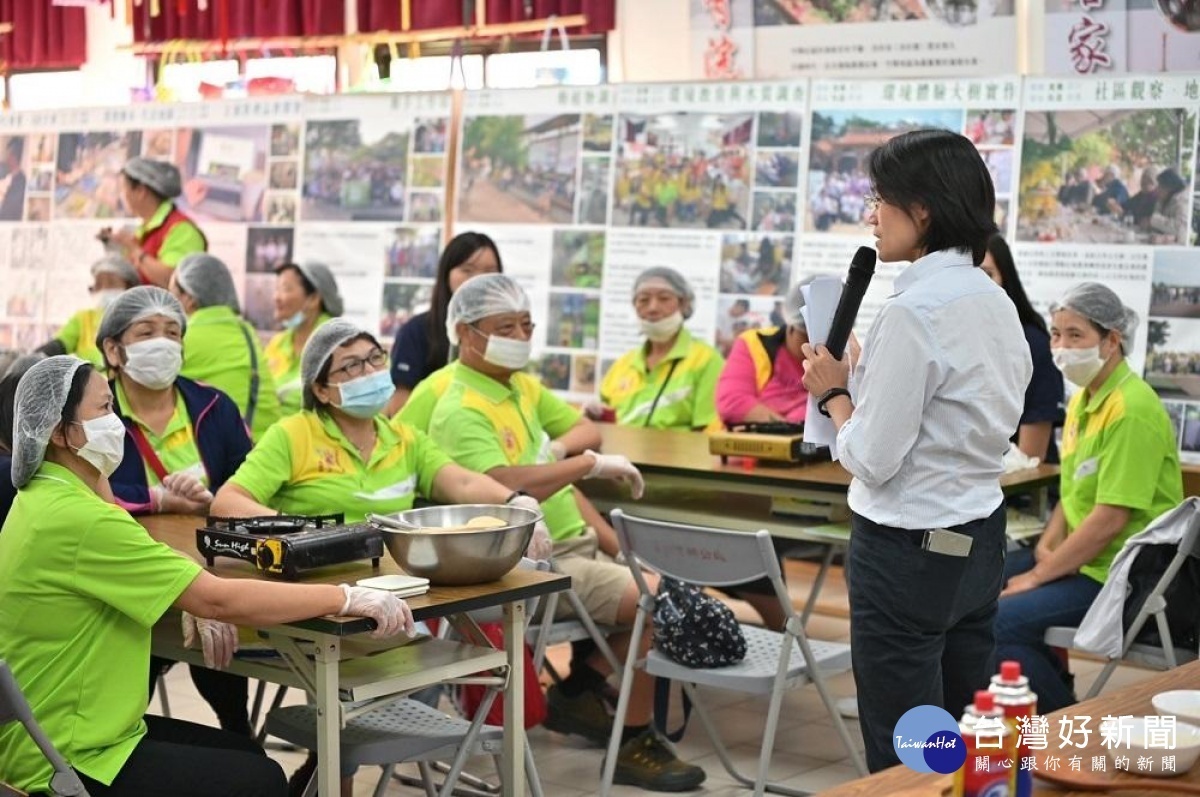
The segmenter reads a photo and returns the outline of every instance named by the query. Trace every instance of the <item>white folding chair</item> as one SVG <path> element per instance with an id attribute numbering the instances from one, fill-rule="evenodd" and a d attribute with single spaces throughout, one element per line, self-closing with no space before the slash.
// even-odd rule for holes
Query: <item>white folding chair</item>
<path id="1" fill-rule="evenodd" d="M 88 793 L 78 776 L 69 764 L 58 751 L 37 722 L 7 663 L 0 658 L 0 725 L 19 721 L 54 770 L 50 785 L 50 794 L 63 797 L 87 797 Z M 13 788 L 0 784 L 0 789 L 7 789 L 12 794 L 21 794 Z"/>
<path id="2" fill-rule="evenodd" d="M 1090 699 L 1099 694 L 1118 666 L 1124 662 L 1163 671 L 1200 658 L 1200 650 L 1176 647 L 1167 620 L 1167 604 L 1165 594 L 1190 558 L 1200 561 L 1200 513 L 1195 513 L 1178 542 L 1175 554 L 1147 596 L 1130 626 L 1123 634 L 1121 656 L 1108 660 L 1083 699 Z M 1047 629 L 1043 638 L 1047 646 L 1068 649 L 1075 649 L 1076 627 L 1055 626 Z M 1155 622 L 1160 641 L 1158 645 L 1137 642 L 1137 637 L 1152 617 Z"/>
<path id="3" fill-rule="evenodd" d="M 851 669 L 849 645 L 809 640 L 786 591 L 769 533 L 764 529 L 752 534 L 635 518 L 616 509 L 611 516 L 624 555 L 639 589 L 638 607 L 602 778 L 601 794 L 607 795 L 611 789 L 635 668 L 644 668 L 649 675 L 680 681 L 725 768 L 732 777 L 759 796 L 766 791 L 796 795 L 808 794 L 766 780 L 773 749 L 784 690 L 813 683 L 858 773 L 866 775 L 866 767 L 840 715 L 824 678 Z M 732 586 L 769 577 L 787 618 L 782 634 L 746 624 L 740 625 L 747 641 L 747 655 L 741 663 L 723 668 L 704 669 L 681 666 L 653 649 L 642 653 L 637 648 L 657 603 L 645 579 L 642 568 L 697 586 Z M 770 696 L 756 778 L 749 778 L 736 768 L 699 693 L 697 685 Z"/>

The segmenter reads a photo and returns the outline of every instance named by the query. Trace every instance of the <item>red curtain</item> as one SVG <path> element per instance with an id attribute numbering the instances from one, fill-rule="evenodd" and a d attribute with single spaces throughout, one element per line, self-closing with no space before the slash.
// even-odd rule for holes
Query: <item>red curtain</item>
<path id="1" fill-rule="evenodd" d="M 136 42 L 159 42 L 172 39 L 190 39 L 211 40 L 250 37 L 336 35 L 344 31 L 344 11 L 341 3 L 323 0 L 208 0 L 208 10 L 199 12 L 195 0 L 162 0 L 158 17 L 151 17 L 149 1 L 134 7 L 132 25 Z"/>
<path id="2" fill-rule="evenodd" d="M 0 0 L 0 22 L 13 23 L 13 32 L 0 36 L 0 51 L 10 70 L 37 68 L 55 68 L 68 69 L 77 68 L 86 61 L 86 29 L 84 8 L 54 7 L 49 0 Z"/>
<path id="3" fill-rule="evenodd" d="M 582 13 L 587 15 L 588 23 L 582 32 L 599 33 L 612 30 L 615 25 L 615 0 L 486 0 L 487 23 L 501 23 Z M 474 24 L 474 0 L 411 0 L 412 28 L 416 30 Z M 400 0 L 357 0 L 359 31 L 366 32 L 388 30 L 397 31 L 401 29 L 400 14 Z"/>

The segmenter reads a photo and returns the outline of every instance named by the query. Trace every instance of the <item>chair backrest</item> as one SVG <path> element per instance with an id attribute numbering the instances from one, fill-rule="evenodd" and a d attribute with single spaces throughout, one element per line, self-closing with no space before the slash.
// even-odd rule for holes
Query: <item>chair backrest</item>
<path id="1" fill-rule="evenodd" d="M 87 792 L 76 774 L 50 741 L 35 720 L 30 707 L 19 687 L 13 674 L 6 661 L 0 659 L 0 726 L 12 722 L 19 722 L 25 727 L 26 731 L 52 766 L 55 772 L 51 782 L 52 794 L 74 797 L 80 796 L 87 797 Z"/>
<path id="2" fill-rule="evenodd" d="M 1196 498 L 1187 498 L 1184 504 L 1192 504 L 1192 513 L 1176 546 L 1175 553 L 1138 606 L 1135 613 L 1127 606 L 1125 616 L 1128 627 L 1124 635 L 1123 650 L 1128 651 L 1136 641 L 1151 614 L 1160 614 L 1158 630 L 1170 635 L 1166 612 L 1172 615 L 1181 615 L 1185 620 L 1193 615 L 1190 606 L 1171 608 L 1165 601 L 1174 583 L 1188 563 L 1189 558 L 1200 560 L 1200 507 Z M 1173 639 L 1160 639 L 1160 643 L 1164 646 L 1175 644 Z M 1136 594 L 1138 590 L 1131 584 L 1132 591 Z M 1177 589 L 1175 597 L 1180 597 Z M 1129 595 L 1133 600 L 1135 595 Z"/>
<path id="3" fill-rule="evenodd" d="M 769 532 L 763 529 L 753 533 L 666 522 L 631 516 L 616 508 L 610 515 L 621 548 L 642 593 L 650 594 L 639 567 L 632 567 L 635 563 L 672 578 L 701 586 L 727 587 L 754 581 L 764 577 L 769 578 L 786 612 L 791 606 Z"/>

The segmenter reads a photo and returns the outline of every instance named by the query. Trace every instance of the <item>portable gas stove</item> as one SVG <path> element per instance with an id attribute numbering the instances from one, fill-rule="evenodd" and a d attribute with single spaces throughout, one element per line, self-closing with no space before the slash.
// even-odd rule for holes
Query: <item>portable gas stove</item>
<path id="1" fill-rule="evenodd" d="M 245 518 L 208 517 L 206 526 L 196 530 L 197 548 L 211 567 L 216 557 L 231 557 L 252 563 L 260 572 L 278 575 L 293 581 L 303 572 L 326 566 L 367 559 L 377 568 L 384 549 L 381 532 L 365 523 L 345 525 L 343 514 L 316 516 L 269 516 Z"/>

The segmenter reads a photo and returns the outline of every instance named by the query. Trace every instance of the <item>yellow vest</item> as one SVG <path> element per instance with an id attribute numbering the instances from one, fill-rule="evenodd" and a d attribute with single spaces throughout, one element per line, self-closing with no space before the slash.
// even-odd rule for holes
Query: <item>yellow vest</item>
<path id="1" fill-rule="evenodd" d="M 784 337 L 780 335 L 781 328 L 772 326 L 758 329 L 750 329 L 739 336 L 745 343 L 755 367 L 756 383 L 757 390 L 761 392 L 770 380 L 773 373 L 773 361 L 784 341 Z"/>

